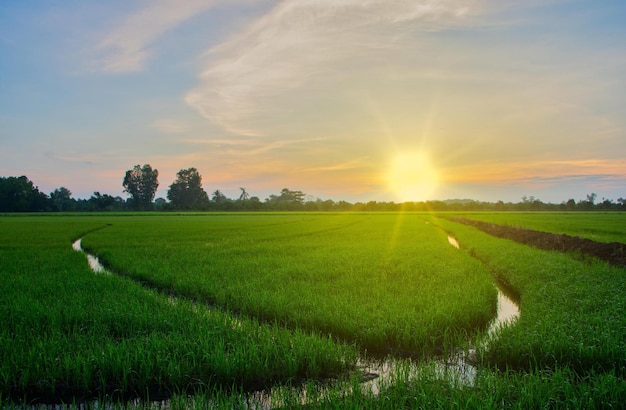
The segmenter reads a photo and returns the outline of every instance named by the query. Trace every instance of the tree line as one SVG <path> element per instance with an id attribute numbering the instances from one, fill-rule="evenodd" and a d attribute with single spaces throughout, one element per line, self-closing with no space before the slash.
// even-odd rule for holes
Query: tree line
<path id="1" fill-rule="evenodd" d="M 94 192 L 89 199 L 75 199 L 67 188 L 61 187 L 48 194 L 39 191 L 38 187 L 25 176 L 15 177 L 0 177 L 0 212 L 36 212 L 165 211 L 403 211 L 589 211 L 593 210 L 626 211 L 626 199 L 620 198 L 615 201 L 603 197 L 599 202 L 595 193 L 588 194 L 585 199 L 578 200 L 570 199 L 559 204 L 546 203 L 532 196 L 525 196 L 517 203 L 499 201 L 494 203 L 471 200 L 456 200 L 411 202 L 375 201 L 351 203 L 346 201 L 337 201 L 314 198 L 298 190 L 283 188 L 280 193 L 271 195 L 262 202 L 257 196 L 251 196 L 243 186 L 238 198 L 228 198 L 218 189 L 209 194 L 202 188 L 202 177 L 196 168 L 181 169 L 177 174 L 176 178 L 167 191 L 167 198 L 154 199 L 159 185 L 157 169 L 153 169 L 148 163 L 142 166 L 136 165 L 125 173 L 122 183 L 127 198 Z"/>

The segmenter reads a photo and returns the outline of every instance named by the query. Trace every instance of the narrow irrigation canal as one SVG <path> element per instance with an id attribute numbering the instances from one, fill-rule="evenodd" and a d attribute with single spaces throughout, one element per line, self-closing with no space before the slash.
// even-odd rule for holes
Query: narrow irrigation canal
<path id="1" fill-rule="evenodd" d="M 493 282 L 498 292 L 498 296 L 497 315 L 491 323 L 488 330 L 488 334 L 493 334 L 497 328 L 506 323 L 509 323 L 518 317 L 520 313 L 519 307 L 511 298 L 506 295 L 506 290 L 497 282 Z M 454 236 L 448 235 L 448 242 L 457 249 L 460 249 L 460 245 Z"/>
<path id="2" fill-rule="evenodd" d="M 393 378 L 401 372 L 410 376 L 417 374 L 424 365 L 424 361 L 419 361 L 390 355 L 381 359 L 372 359 L 361 357 L 356 365 L 362 374 L 362 384 L 367 388 L 371 389 L 374 394 L 378 394 L 382 386 L 389 385 L 393 382 Z M 467 386 L 473 386 L 478 369 L 473 362 L 476 346 L 472 346 L 466 351 L 460 351 L 456 354 L 446 358 L 436 358 L 428 363 L 440 378 L 451 381 L 456 385 Z M 498 295 L 497 314 L 490 324 L 486 332 L 488 337 L 494 337 L 497 329 L 504 324 L 513 322 L 520 314 L 519 306 L 506 295 L 505 290 L 498 283 L 494 282 Z M 260 409 L 271 408 L 275 401 L 273 397 L 281 396 L 281 391 L 285 387 L 278 387 L 270 390 L 251 392 L 248 398 L 249 408 Z M 84 253 L 91 269 L 98 274 L 112 274 L 101 263 L 97 256 L 84 251 L 81 245 L 82 238 L 78 238 L 72 245 L 73 250 Z M 299 393 L 303 404 L 308 403 L 306 388 L 301 388 Z M 449 235 L 447 240 L 451 245 L 460 250 L 460 245 L 454 237 Z M 353 388 L 347 384 L 341 388 L 348 392 Z M 319 399 L 325 395 L 318 392 L 315 396 Z"/>
<path id="3" fill-rule="evenodd" d="M 465 386 L 473 386 L 478 370 L 473 359 L 477 347 L 471 345 L 467 351 L 458 351 L 456 355 L 445 358 L 436 358 L 431 364 L 438 375 L 442 378 L 447 377 L 447 380 L 452 380 L 455 384 Z M 365 375 L 372 375 L 370 381 L 363 382 L 369 385 L 376 394 L 382 385 L 387 384 L 400 370 L 415 375 L 424 362 L 388 356 L 382 360 L 360 360 L 359 366 Z M 519 317 L 520 313 L 519 306 L 510 298 L 506 295 L 506 291 L 498 282 L 493 282 L 498 292 L 497 314 L 490 324 L 486 332 L 489 337 L 493 337 L 500 326 L 511 323 Z M 460 250 L 459 242 L 452 236 L 448 234 L 448 243 Z"/>

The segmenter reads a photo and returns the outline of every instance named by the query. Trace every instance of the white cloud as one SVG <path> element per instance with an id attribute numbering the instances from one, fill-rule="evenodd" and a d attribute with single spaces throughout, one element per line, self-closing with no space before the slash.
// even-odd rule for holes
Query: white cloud
<path id="1" fill-rule="evenodd" d="M 310 88 L 317 82 L 325 89 L 317 92 L 332 92 L 332 79 L 339 74 L 344 75 L 342 65 L 365 68 L 387 61 L 388 52 L 398 47 L 403 38 L 417 31 L 431 31 L 461 24 L 470 20 L 481 1 L 435 0 L 418 2 L 405 0 L 347 0 L 339 2 L 334 0 L 282 1 L 268 13 L 260 18 L 246 30 L 220 45 L 209 50 L 206 56 L 209 60 L 200 77 L 202 83 L 186 95 L 186 102 L 211 121 L 236 134 L 263 136 L 265 130 L 257 125 L 269 109 L 282 110 L 285 116 L 294 106 L 277 106 L 280 98 L 292 91 L 308 87 L 306 95 L 309 99 L 316 92 Z"/>
<path id="2" fill-rule="evenodd" d="M 232 158 L 245 157 L 256 157 L 262 154 L 283 150 L 288 147 L 292 150 L 296 147 L 300 147 L 300 150 L 305 150 L 311 145 L 323 140 L 325 138 L 309 138 L 305 139 L 284 139 L 280 140 L 252 139 L 189 139 L 181 141 L 191 144 L 211 145 L 215 147 L 225 154 Z"/>
<path id="3" fill-rule="evenodd" d="M 219 1 L 201 0 L 159 0 L 147 2 L 145 7 L 128 16 L 113 30 L 107 34 L 97 47 L 97 51 L 101 53 L 97 69 L 105 72 L 116 73 L 139 71 L 143 69 L 147 61 L 154 52 L 152 46 L 163 34 L 187 20 L 207 10 Z"/>

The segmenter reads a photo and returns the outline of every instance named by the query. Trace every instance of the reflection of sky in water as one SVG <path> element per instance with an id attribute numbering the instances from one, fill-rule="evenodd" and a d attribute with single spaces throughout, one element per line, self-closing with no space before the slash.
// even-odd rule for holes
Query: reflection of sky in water
<path id="1" fill-rule="evenodd" d="M 77 239 L 72 245 L 72 248 L 76 251 L 85 253 L 88 263 L 91 269 L 96 273 L 107 273 L 107 272 L 103 265 L 99 261 L 99 259 L 95 256 L 84 252 L 81 245 L 81 239 Z"/>
<path id="2" fill-rule="evenodd" d="M 519 317 L 520 313 L 519 308 L 514 302 L 501 291 L 499 289 L 498 294 L 498 311 L 496 320 L 494 322 L 498 324 L 512 321 L 515 318 Z"/>
<path id="3" fill-rule="evenodd" d="M 448 240 L 451 245 L 458 249 L 460 249 L 460 246 L 458 242 L 454 237 L 450 236 L 448 236 Z"/>
<path id="4" fill-rule="evenodd" d="M 496 285 L 498 291 L 497 314 L 496 318 L 492 322 L 489 329 L 489 333 L 493 332 L 499 325 L 510 322 L 520 316 L 519 307 L 499 289 Z M 448 243 L 458 249 L 460 249 L 460 245 L 454 236 L 448 235 Z"/>

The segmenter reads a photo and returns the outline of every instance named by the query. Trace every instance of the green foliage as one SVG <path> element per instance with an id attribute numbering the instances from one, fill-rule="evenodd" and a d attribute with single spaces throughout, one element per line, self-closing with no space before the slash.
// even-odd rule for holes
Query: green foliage
<path id="1" fill-rule="evenodd" d="M 174 208 L 185 210 L 206 208 L 208 200 L 208 196 L 202 187 L 202 179 L 196 168 L 191 168 L 182 170 L 177 173 L 177 178 L 170 186 L 167 196 Z"/>
<path id="2" fill-rule="evenodd" d="M 612 373 L 602 374 L 591 373 L 583 379 L 567 368 L 558 368 L 551 371 L 532 371 L 528 373 L 501 373 L 488 370 L 479 372 L 473 386 L 458 386 L 442 377 L 432 367 L 421 367 L 419 372 L 408 374 L 400 372 L 393 378 L 395 382 L 382 386 L 380 394 L 375 395 L 369 390 L 356 388 L 350 395 L 334 391 L 327 395 L 326 399 L 316 403 L 315 408 L 324 409 L 350 408 L 357 409 L 450 409 L 454 408 L 471 409 L 538 409 L 542 408 L 559 409 L 590 409 L 621 408 L 626 400 L 626 381 Z"/>
<path id="3" fill-rule="evenodd" d="M 37 187 L 24 175 L 19 177 L 0 177 L 0 212 L 35 212 L 47 210 L 50 204 L 47 196 L 39 191 Z"/>
<path id="4" fill-rule="evenodd" d="M 54 205 L 54 210 L 62 212 L 63 211 L 74 211 L 76 208 L 76 203 L 72 200 L 71 196 L 72 194 L 70 190 L 64 187 L 59 188 L 54 190 L 50 195 L 50 199 Z"/>
<path id="5" fill-rule="evenodd" d="M 270 195 L 266 202 L 270 208 L 280 210 L 300 210 L 304 202 L 304 198 L 306 195 L 301 191 L 295 190 L 291 190 L 287 188 L 283 188 L 280 193 L 280 195 Z"/>
<path id="6" fill-rule="evenodd" d="M 158 170 L 152 168 L 148 163 L 142 166 L 136 164 L 133 169 L 126 172 L 123 182 L 124 192 L 130 194 L 133 209 L 138 211 L 143 210 L 148 210 L 152 208 L 152 202 L 159 184 L 158 179 Z"/>

